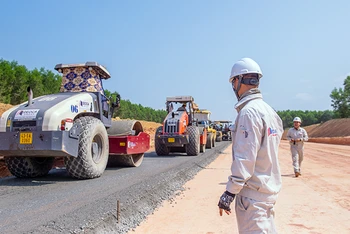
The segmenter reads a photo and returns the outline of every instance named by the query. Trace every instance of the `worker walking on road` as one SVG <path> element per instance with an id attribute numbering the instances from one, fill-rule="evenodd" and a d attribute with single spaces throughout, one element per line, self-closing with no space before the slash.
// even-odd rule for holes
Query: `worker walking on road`
<path id="1" fill-rule="evenodd" d="M 308 137 L 307 133 L 305 129 L 300 127 L 301 123 L 301 119 L 299 117 L 295 117 L 293 121 L 294 127 L 289 129 L 288 133 L 287 134 L 287 139 L 289 140 L 291 153 L 292 155 L 292 160 L 294 169 L 295 177 L 297 177 L 301 175 L 301 164 L 303 160 L 304 142 L 308 141 Z"/>
<path id="2" fill-rule="evenodd" d="M 263 76 L 259 65 L 253 60 L 249 58 L 243 58 L 234 64 L 231 71 L 231 75 L 229 80 L 237 97 L 238 102 L 235 106 L 238 112 L 234 127 L 232 131 L 232 155 L 233 159 L 231 167 L 231 174 L 226 186 L 226 190 L 221 196 L 218 204 L 220 217 L 224 210 L 227 215 L 231 213 L 230 203 L 236 198 L 235 207 L 239 233 L 259 234 L 264 233 L 277 233 L 274 222 L 274 206 L 279 192 L 281 188 L 281 176 L 278 158 L 278 149 L 283 131 L 283 126 L 282 121 L 273 108 L 263 101 L 261 93 L 258 88 L 260 79 Z"/>

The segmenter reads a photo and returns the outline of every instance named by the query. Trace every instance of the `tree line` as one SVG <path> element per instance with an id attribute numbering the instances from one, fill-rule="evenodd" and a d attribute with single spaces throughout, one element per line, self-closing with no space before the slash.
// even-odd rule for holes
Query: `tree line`
<path id="1" fill-rule="evenodd" d="M 282 111 L 277 111 L 278 115 L 279 115 L 283 122 L 283 127 L 284 129 L 289 128 L 293 126 L 293 119 L 296 117 L 300 117 L 302 121 L 302 126 L 308 126 L 314 124 L 322 123 L 334 118 L 334 112 L 330 110 L 322 111 L 312 111 L 292 110 L 284 110 Z"/>
<path id="2" fill-rule="evenodd" d="M 136 104 L 132 103 L 128 100 L 121 99 L 120 102 L 120 107 L 114 112 L 113 117 L 118 117 L 122 119 L 133 119 L 150 121 L 160 123 L 162 123 L 164 119 L 167 114 L 167 111 L 163 110 L 156 110 L 152 108 L 148 107 L 145 107 L 140 104 Z M 119 95 L 119 93 L 115 91 L 113 93 L 106 89 L 104 89 L 106 97 L 110 97 L 111 101 L 115 101 L 117 96 Z"/>
<path id="3" fill-rule="evenodd" d="M 16 61 L 7 61 L 0 58 L 0 102 L 13 105 L 27 101 L 27 92 L 26 90 L 29 85 L 32 89 L 35 97 L 58 92 L 62 81 L 61 75 L 56 74 L 51 71 L 44 68 L 29 70 L 23 65 L 19 65 Z M 350 118 L 350 75 L 343 82 L 344 88 L 334 88 L 330 95 L 332 103 L 333 111 L 329 110 L 323 111 L 313 111 L 289 110 L 277 111 L 283 122 L 284 128 L 291 127 L 294 117 L 299 116 L 303 121 L 303 126 L 313 125 L 311 124 L 321 123 L 334 118 Z M 166 110 L 157 110 L 137 104 L 132 103 L 128 100 L 121 99 L 121 105 L 119 109 L 115 111 L 113 116 L 115 117 L 152 121 L 161 123 L 167 114 Z M 114 91 L 113 93 L 105 89 L 106 96 L 115 98 L 118 92 Z"/>
<path id="4" fill-rule="evenodd" d="M 332 104 L 331 104 L 334 110 L 334 117 L 337 118 L 349 118 L 350 116 L 350 76 L 347 76 L 343 83 L 344 87 L 345 88 L 334 88 L 331 93 L 330 96 L 332 100 Z"/>
<path id="5" fill-rule="evenodd" d="M 7 104 L 16 105 L 23 102 L 27 100 L 27 88 L 29 85 L 32 89 L 35 96 L 40 96 L 48 94 L 56 93 L 59 89 L 61 82 L 62 78 L 58 75 L 49 70 L 45 70 L 44 68 L 29 70 L 24 66 L 19 64 L 15 61 L 10 62 L 0 59 L 0 102 Z"/>
<path id="6" fill-rule="evenodd" d="M 43 68 L 30 70 L 23 65 L 20 65 L 15 61 L 10 62 L 0 58 L 0 102 L 7 104 L 16 105 L 21 103 L 27 101 L 27 87 L 30 86 L 35 97 L 59 92 L 62 80 L 62 76 L 51 71 Z M 165 110 L 158 110 L 148 107 L 144 107 L 140 104 L 134 104 L 127 100 L 121 99 L 121 105 L 119 109 L 114 112 L 113 117 L 119 117 L 123 119 L 136 119 L 161 123 L 165 117 L 167 113 Z M 107 97 L 113 96 L 114 100 L 118 92 L 111 93 L 109 90 L 104 90 Z"/>

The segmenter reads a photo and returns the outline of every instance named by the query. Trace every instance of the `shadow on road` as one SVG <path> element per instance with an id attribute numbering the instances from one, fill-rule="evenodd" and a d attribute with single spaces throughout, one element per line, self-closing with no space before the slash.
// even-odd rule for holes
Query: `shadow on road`
<path id="1" fill-rule="evenodd" d="M 179 156 L 187 156 L 186 153 L 170 153 L 169 155 L 159 156 L 157 155 L 155 151 L 150 151 L 152 152 L 145 153 L 144 157 L 151 158 L 171 158 Z"/>
<path id="2" fill-rule="evenodd" d="M 54 184 L 62 182 L 74 182 L 78 180 L 69 176 L 65 169 L 66 168 L 57 168 L 51 170 L 48 175 L 42 177 L 28 178 L 18 178 L 14 176 L 5 177 L 0 179 L 0 187 L 3 186 L 41 186 L 47 184 Z"/>
<path id="3" fill-rule="evenodd" d="M 294 177 L 294 174 L 283 174 L 280 176 L 285 177 Z"/>
<path id="4" fill-rule="evenodd" d="M 196 156 L 188 156 L 187 153 L 179 152 L 171 152 L 168 154 L 170 155 L 158 156 L 155 151 L 150 151 L 152 152 L 145 153 L 145 157 L 150 158 L 156 157 L 159 158 L 166 158 L 183 157 L 197 157 L 206 153 L 207 152 L 211 152 L 208 150 L 207 151 L 203 153 L 200 153 Z"/>

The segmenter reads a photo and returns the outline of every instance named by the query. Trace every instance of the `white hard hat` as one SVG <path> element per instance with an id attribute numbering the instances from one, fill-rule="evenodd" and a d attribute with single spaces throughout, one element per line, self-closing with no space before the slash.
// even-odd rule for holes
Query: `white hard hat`
<path id="1" fill-rule="evenodd" d="M 261 78 L 263 75 L 259 65 L 253 60 L 249 58 L 242 58 L 242 59 L 236 62 L 233 66 L 231 70 L 231 74 L 230 77 L 229 82 L 232 83 L 233 78 L 239 75 L 248 74 L 252 74 L 250 73 L 257 74 L 258 74 L 258 78 Z"/>
<path id="2" fill-rule="evenodd" d="M 299 117 L 295 117 L 293 120 L 293 122 L 300 122 L 301 124 L 301 119 Z"/>

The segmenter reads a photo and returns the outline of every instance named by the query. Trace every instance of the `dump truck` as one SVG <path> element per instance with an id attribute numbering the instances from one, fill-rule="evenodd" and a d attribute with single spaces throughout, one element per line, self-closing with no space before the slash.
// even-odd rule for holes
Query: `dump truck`
<path id="1" fill-rule="evenodd" d="M 217 132 L 216 131 L 213 127 L 211 123 L 210 117 L 211 113 L 209 110 L 203 109 L 198 109 L 194 111 L 194 117 L 197 121 L 199 126 L 203 127 L 207 129 L 207 137 L 206 148 L 209 149 L 215 147 L 216 137 Z"/>
<path id="2" fill-rule="evenodd" d="M 87 62 L 80 64 L 57 64 L 54 69 L 62 74 L 62 81 L 59 93 L 33 98 L 33 91 L 28 86 L 28 101 L 12 108 L 3 113 L 0 120 L 0 137 L 3 141 L 0 145 L 0 155 L 4 156 L 5 162 L 10 172 L 17 177 L 35 177 L 47 175 L 53 166 L 55 157 L 63 157 L 66 169 L 70 176 L 79 179 L 89 179 L 101 176 L 105 170 L 107 163 L 112 166 L 127 166 L 136 167 L 141 164 L 144 154 L 150 147 L 150 135 L 144 132 L 141 123 L 135 120 L 119 121 L 112 121 L 112 116 L 114 109 L 120 106 L 120 95 L 113 99 L 105 96 L 102 81 L 111 77 L 106 68 L 95 62 Z"/>
<path id="3" fill-rule="evenodd" d="M 197 156 L 201 152 L 205 152 L 207 137 L 207 129 L 201 126 L 198 126 L 198 123 L 194 117 L 194 112 L 199 106 L 194 102 L 194 98 L 191 96 L 175 96 L 166 98 L 166 109 L 168 113 L 164 120 L 162 125 L 156 130 L 155 137 L 155 148 L 157 155 L 169 155 L 170 152 L 184 152 L 191 156 Z M 182 105 L 175 110 L 174 105 L 178 104 Z"/>

